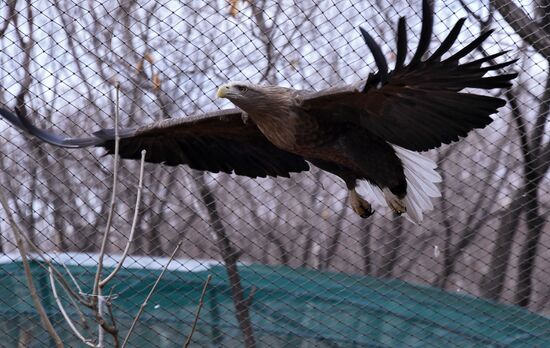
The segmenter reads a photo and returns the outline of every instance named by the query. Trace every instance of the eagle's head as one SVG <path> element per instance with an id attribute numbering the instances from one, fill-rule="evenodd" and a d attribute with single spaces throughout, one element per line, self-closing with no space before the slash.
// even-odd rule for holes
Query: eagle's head
<path id="1" fill-rule="evenodd" d="M 250 99 L 256 97 L 261 94 L 260 91 L 261 88 L 248 82 L 230 82 L 219 87 L 217 93 L 217 98 L 226 98 L 232 101 L 237 101 L 246 99 Z"/>
<path id="2" fill-rule="evenodd" d="M 285 104 L 289 104 L 290 100 L 290 89 L 276 86 L 265 86 L 257 85 L 247 82 L 230 82 L 219 87 L 217 93 L 217 97 L 222 98 L 227 98 L 234 104 L 245 111 L 249 112 L 260 111 L 267 111 Z"/>

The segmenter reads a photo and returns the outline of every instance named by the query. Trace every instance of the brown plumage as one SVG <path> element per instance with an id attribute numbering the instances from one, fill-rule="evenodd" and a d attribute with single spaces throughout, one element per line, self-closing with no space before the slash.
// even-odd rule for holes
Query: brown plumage
<path id="1" fill-rule="evenodd" d="M 487 72 L 500 70 L 515 61 L 481 67 L 506 52 L 460 64 L 459 60 L 477 49 L 491 32 L 486 32 L 456 53 L 442 60 L 442 56 L 452 47 L 465 20 L 460 20 L 440 46 L 431 56 L 423 60 L 431 40 L 433 17 L 428 1 L 424 1 L 422 30 L 418 47 L 410 62 L 406 64 L 407 44 L 405 19 L 401 18 L 398 23 L 396 64 L 393 71 L 389 71 L 386 60 L 379 47 L 368 33 L 361 29 L 364 39 L 374 56 L 379 72 L 353 85 L 328 89 L 320 92 L 303 91 L 273 86 L 259 86 L 248 83 L 229 83 L 219 88 L 218 96 L 230 99 L 238 108 L 178 119 L 169 119 L 138 128 L 120 130 L 120 154 L 122 158 L 139 159 L 141 150 L 147 150 L 146 161 L 171 165 L 185 164 L 194 169 L 230 173 L 252 177 L 283 176 L 309 169 L 308 162 L 342 178 L 350 191 L 350 202 L 354 210 L 364 218 L 372 213 L 371 204 L 357 193 L 356 188 L 362 188 L 371 200 L 389 206 L 398 214 L 406 212 L 415 221 L 421 221 L 423 211 L 432 208 L 430 198 L 438 196 L 440 192 L 434 184 L 440 180 L 433 162 L 417 153 L 459 140 L 474 129 L 484 127 L 492 121 L 491 116 L 506 102 L 499 98 L 460 91 L 466 88 L 489 89 L 509 87 L 516 73 L 484 77 Z M 99 146 L 114 152 L 114 130 L 101 130 L 89 138 L 63 138 L 37 128 L 24 118 L 0 108 L 0 113 L 14 125 L 53 145 L 73 148 Z"/>

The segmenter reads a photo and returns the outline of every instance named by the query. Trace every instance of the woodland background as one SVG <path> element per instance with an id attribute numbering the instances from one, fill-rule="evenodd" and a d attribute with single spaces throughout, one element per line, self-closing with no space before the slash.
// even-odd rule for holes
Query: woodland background
<path id="1" fill-rule="evenodd" d="M 550 178 L 550 143 L 548 115 L 550 108 L 550 0 L 507 0 L 473 1 L 435 1 L 435 25 L 432 52 L 459 17 L 469 17 L 454 49 L 462 47 L 485 28 L 497 29 L 474 56 L 510 50 L 505 59 L 520 58 L 513 68 L 520 73 L 512 88 L 501 96 L 509 101 L 488 128 L 474 132 L 461 142 L 428 153 L 440 166 L 442 196 L 420 226 L 381 210 L 367 220 L 359 219 L 348 207 L 345 187 L 336 177 L 316 170 L 286 179 L 254 179 L 146 164 L 145 185 L 132 255 L 168 256 L 180 239 L 184 242 L 176 258 L 221 259 L 218 244 L 220 230 L 239 253 L 240 261 L 285 265 L 401 279 L 524 306 L 534 311 L 550 315 Z M 9 1 L 0 3 L 0 104 L 13 109 L 16 95 L 27 87 L 26 108 L 34 123 L 58 133 L 82 135 L 113 125 L 115 83 L 121 83 L 120 126 L 135 126 L 170 117 L 181 117 L 231 106 L 213 97 L 218 86 L 226 81 L 241 80 L 307 89 L 320 89 L 365 78 L 376 66 L 357 29 L 363 25 L 380 43 L 391 65 L 395 57 L 395 28 L 399 16 L 407 16 L 411 51 L 417 46 L 421 1 L 310 1 L 171 1 L 56 1 Z M 0 120 L 0 184 L 20 227 L 34 243 L 47 251 L 97 253 L 111 193 L 112 160 L 97 149 L 68 151 L 41 144 Z M 121 253 L 133 213 L 139 163 L 122 161 L 113 233 L 107 246 L 107 253 Z M 2 210 L 0 214 L 0 253 L 15 251 L 15 239 Z"/>

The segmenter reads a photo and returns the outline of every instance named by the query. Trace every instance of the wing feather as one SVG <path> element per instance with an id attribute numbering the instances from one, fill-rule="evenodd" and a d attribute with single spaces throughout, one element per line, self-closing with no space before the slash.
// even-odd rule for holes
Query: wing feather
<path id="1" fill-rule="evenodd" d="M 453 45 L 458 37 L 466 18 L 460 18 L 457 22 L 452 29 L 449 34 L 444 40 L 441 44 L 439 48 L 432 54 L 428 60 L 430 62 L 439 61 L 443 54 L 445 54 Z"/>
<path id="2" fill-rule="evenodd" d="M 422 57 L 428 49 L 431 41 L 433 26 L 433 11 L 428 1 L 429 0 L 423 0 L 422 15 L 423 19 L 422 22 L 421 33 L 419 43 L 416 51 L 410 63 L 411 66 L 420 63 Z"/>
<path id="3" fill-rule="evenodd" d="M 445 59 L 440 59 L 453 47 L 465 20 L 460 19 L 432 56 L 422 60 L 428 49 L 432 34 L 433 20 L 432 10 L 428 1 L 423 0 L 423 20 L 419 45 L 408 66 L 404 64 L 407 44 L 406 45 L 405 19 L 399 19 L 397 35 L 397 54 L 395 70 L 388 73 L 384 70 L 379 73 L 369 75 L 368 79 L 357 84 L 306 94 L 301 97 L 302 105 L 311 113 L 330 122 L 342 122 L 355 124 L 366 129 L 390 143 L 415 151 L 423 151 L 456 141 L 465 136 L 474 129 L 486 127 L 493 120 L 490 116 L 506 103 L 503 99 L 462 90 L 469 88 L 485 90 L 510 87 L 516 73 L 498 73 L 493 76 L 484 76 L 491 71 L 499 71 L 517 61 L 512 60 L 501 63 L 493 63 L 494 59 L 507 52 L 501 52 L 461 64 L 459 60 L 478 49 L 491 34 L 491 30 L 485 32 L 454 54 Z M 370 36 L 366 43 L 373 52 L 375 58 L 381 55 L 379 47 Z M 379 69 L 382 58 L 376 58 Z M 386 81 L 379 78 L 388 75 Z M 482 67 L 486 62 L 491 65 Z"/>
<path id="4" fill-rule="evenodd" d="M 245 123 L 242 118 L 242 111 L 238 109 L 231 109 L 189 117 L 163 120 L 138 128 L 125 128 L 119 130 L 119 156 L 128 159 L 140 159 L 142 149 L 147 151 L 145 161 L 153 163 L 163 163 L 170 166 L 185 164 L 194 169 L 215 172 L 235 173 L 241 175 L 252 177 L 281 176 L 288 177 L 291 172 L 308 171 L 309 164 L 301 157 L 278 148 L 266 139 L 256 125 L 249 121 Z M 23 115 L 17 115 L 0 107 L 0 114 L 11 124 L 49 144 L 69 148 L 80 148 L 92 146 L 104 148 L 108 154 L 114 154 L 115 134 L 114 129 L 103 129 L 94 133 L 92 137 L 82 138 L 73 138 L 60 136 L 36 127 Z"/>
<path id="5" fill-rule="evenodd" d="M 396 61 L 394 70 L 397 71 L 401 70 L 403 67 L 406 59 L 407 53 L 407 40 L 406 21 L 405 17 L 400 17 L 398 24 L 397 39 L 397 48 Z"/>
<path id="6" fill-rule="evenodd" d="M 368 32 L 362 28 L 359 28 L 362 34 L 365 42 L 374 56 L 375 62 L 378 68 L 378 72 L 376 75 L 380 83 L 386 83 L 388 76 L 388 65 L 383 53 L 380 47 Z"/>

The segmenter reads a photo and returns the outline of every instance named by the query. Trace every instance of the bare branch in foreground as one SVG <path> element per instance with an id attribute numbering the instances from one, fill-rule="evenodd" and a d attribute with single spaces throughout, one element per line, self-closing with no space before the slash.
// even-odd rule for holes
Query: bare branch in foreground
<path id="1" fill-rule="evenodd" d="M 73 298 L 80 302 L 83 305 L 89 308 L 92 308 L 91 303 L 87 302 L 79 293 L 75 293 L 71 288 L 63 276 L 53 265 L 50 259 L 44 255 L 47 255 L 44 251 L 34 244 L 32 240 L 27 236 L 19 230 L 20 234 L 33 251 L 47 266 L 51 268 L 56 277 L 58 281 L 69 294 Z M 48 268 L 46 266 L 39 263 L 39 264 L 44 270 L 48 271 Z"/>
<path id="2" fill-rule="evenodd" d="M 102 288 L 116 275 L 121 268 L 128 254 L 131 245 L 134 239 L 135 232 L 137 224 L 138 218 L 139 209 L 141 201 L 141 196 L 143 189 L 144 164 L 145 162 L 146 150 L 142 150 L 141 155 L 140 169 L 139 176 L 139 180 L 137 190 L 137 194 L 132 223 L 130 234 L 123 253 L 121 257 L 114 270 L 106 277 L 100 281 L 99 286 Z"/>
<path id="3" fill-rule="evenodd" d="M 120 140 L 118 127 L 119 115 L 119 96 L 120 86 L 117 82 L 116 89 L 116 100 L 114 128 L 115 132 L 114 166 L 113 171 L 113 182 L 111 198 L 107 221 L 105 228 L 102 242 L 98 259 L 98 264 L 95 277 L 93 289 L 93 296 L 92 300 L 95 306 L 97 302 L 100 289 L 100 281 L 103 264 L 103 260 L 104 256 L 109 233 L 112 225 L 112 221 L 116 199 L 118 176 L 118 167 L 119 161 L 118 157 L 119 151 L 119 144 Z"/>
<path id="4" fill-rule="evenodd" d="M 112 297 L 113 288 L 111 288 L 110 295 L 109 293 L 108 299 L 106 302 L 106 306 L 107 306 L 112 325 L 115 331 L 118 332 L 118 328 L 117 327 L 115 318 L 113 312 L 112 306 L 112 302 L 113 296 Z M 117 335 L 116 339 L 116 343 L 117 347 L 119 346 L 118 337 Z"/>
<path id="5" fill-rule="evenodd" d="M 122 348 L 126 347 L 130 336 L 136 325 L 144 309 L 155 290 L 168 267 L 171 262 L 174 258 L 181 245 L 183 241 L 180 241 L 175 248 L 166 264 L 162 270 L 162 271 L 158 277 L 150 291 L 141 305 L 139 309 L 123 342 Z"/>
<path id="6" fill-rule="evenodd" d="M 93 341 L 93 340 L 85 338 L 83 334 L 80 333 L 74 324 L 70 317 L 66 312 L 64 307 L 58 295 L 54 277 L 53 274 L 52 267 L 48 267 L 49 278 L 52 291 L 54 299 L 63 317 L 70 328 L 77 337 L 86 345 L 90 347 L 98 347 Z"/>
<path id="7" fill-rule="evenodd" d="M 191 342 L 192 337 L 195 331 L 196 327 L 200 314 L 201 309 L 202 309 L 204 297 L 206 293 L 207 288 L 212 277 L 213 276 L 209 275 L 208 276 L 203 287 L 201 295 L 198 303 L 194 320 L 189 334 L 184 345 L 184 348 L 188 348 Z"/>
<path id="8" fill-rule="evenodd" d="M 89 327 L 88 323 L 84 314 L 76 302 L 75 298 L 71 295 L 72 293 L 63 287 L 67 294 L 68 294 L 68 298 L 73 306 L 77 311 L 81 322 L 84 328 L 88 331 Z M 63 264 L 62 264 L 65 270 L 71 279 L 73 283 L 78 290 L 79 294 L 81 295 L 84 293 L 70 270 L 64 262 Z M 51 264 L 50 264 L 48 268 L 48 271 L 53 273 L 53 268 Z M 58 281 L 62 282 L 58 279 Z"/>
<path id="9" fill-rule="evenodd" d="M 64 347 L 63 343 L 60 338 L 49 319 L 42 305 L 33 281 L 32 275 L 25 248 L 21 232 L 13 219 L 8 204 L 2 191 L 0 189 L 0 202 L 6 213 L 7 219 L 14 234 L 19 252 L 21 256 L 25 274 L 28 284 L 29 291 L 35 307 L 40 317 L 43 326 L 48 332 L 54 341 L 56 347 L 60 348 Z"/>
<path id="10" fill-rule="evenodd" d="M 127 255 L 135 233 L 137 223 L 143 185 L 145 150 L 142 154 L 137 196 L 136 200 L 134 216 L 129 238 L 121 259 L 114 269 L 105 279 L 101 279 L 101 271 L 103 267 L 103 259 L 106 249 L 106 245 L 112 224 L 112 217 L 114 213 L 116 187 L 117 183 L 118 163 L 115 155 L 113 192 L 111 202 L 109 218 L 106 226 L 98 262 L 98 266 L 93 286 L 94 292 L 90 295 L 83 294 L 82 290 L 78 283 L 68 268 L 64 266 L 78 292 L 73 291 L 64 276 L 60 274 L 47 255 L 23 234 L 19 233 L 22 240 L 27 241 L 31 247 L 48 266 L 41 265 L 50 275 L 50 280 L 52 283 L 52 291 L 60 311 L 68 325 L 78 338 L 88 346 L 95 347 L 102 347 L 106 332 L 113 336 L 115 347 L 119 347 L 118 338 L 118 331 L 116 325 L 113 319 L 110 299 L 103 297 L 102 290 L 112 278 L 114 278 L 122 266 Z M 56 280 L 61 284 L 68 295 L 68 298 L 77 310 L 82 322 L 84 328 L 88 327 L 86 320 L 75 299 L 85 306 L 91 309 L 99 326 L 97 341 L 85 338 L 84 334 L 80 333 L 69 316 L 67 314 L 63 305 L 59 299 L 58 292 L 55 282 Z M 106 304 L 111 315 L 112 326 L 105 320 L 104 313 L 104 306 Z M 116 99 L 117 110 L 115 113 L 116 119 L 114 124 L 118 124 L 118 115 L 119 95 L 117 88 Z M 20 112 L 25 112 L 24 103 L 19 109 Z"/>
<path id="11" fill-rule="evenodd" d="M 73 283 L 78 290 L 81 295 L 83 292 L 81 288 L 70 270 L 66 265 L 67 264 L 63 263 L 63 266 L 66 271 L 71 279 Z"/>

